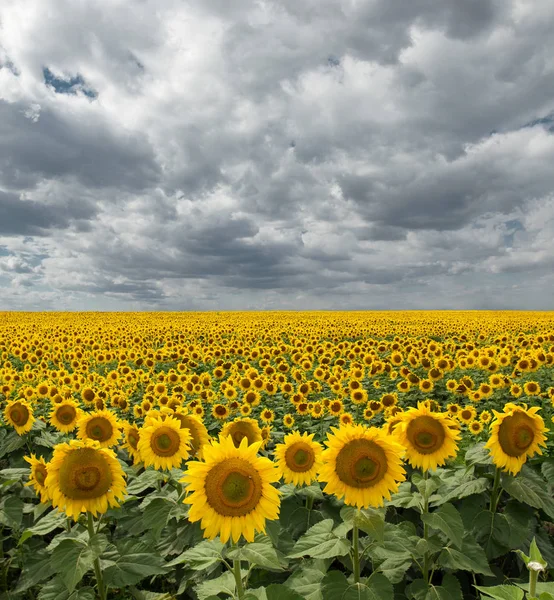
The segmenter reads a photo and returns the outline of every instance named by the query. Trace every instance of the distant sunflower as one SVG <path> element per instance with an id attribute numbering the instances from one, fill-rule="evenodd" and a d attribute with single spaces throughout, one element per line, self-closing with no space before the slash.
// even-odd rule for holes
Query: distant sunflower
<path id="1" fill-rule="evenodd" d="M 153 418 L 139 430 L 140 437 L 137 446 L 141 459 L 145 466 L 151 466 L 159 470 L 167 470 L 180 467 L 181 463 L 189 457 L 189 444 L 191 435 L 188 429 L 182 429 L 178 420 L 172 417 L 167 417 L 162 420 Z"/>
<path id="2" fill-rule="evenodd" d="M 124 443 L 120 447 L 127 450 L 128 453 L 134 464 L 141 462 L 140 454 L 138 448 L 138 444 L 140 437 L 139 427 L 124 420 L 123 425 Z"/>
<path id="3" fill-rule="evenodd" d="M 20 399 L 14 400 L 8 402 L 4 410 L 4 417 L 7 423 L 13 427 L 14 427 L 18 435 L 22 435 L 30 431 L 35 420 L 33 415 L 33 411 L 30 405 L 26 400 Z"/>
<path id="4" fill-rule="evenodd" d="M 63 433 L 68 433 L 74 430 L 77 426 L 78 419 L 82 416 L 82 412 L 77 403 L 71 400 L 65 400 L 59 404 L 55 404 L 50 414 L 50 423 L 59 431 Z"/>
<path id="5" fill-rule="evenodd" d="M 528 408 L 525 404 L 517 406 L 509 402 L 504 408 L 504 412 L 500 413 L 493 410 L 494 418 L 490 426 L 490 437 L 485 447 L 490 450 L 495 465 L 515 475 L 520 471 L 527 458 L 537 454 L 543 455 L 540 446 L 546 446 L 546 434 L 547 430 L 541 416 L 536 413 L 541 409 L 537 407 Z"/>
<path id="6" fill-rule="evenodd" d="M 473 434 L 476 435 L 480 434 L 483 430 L 483 426 L 482 422 L 475 420 L 471 422 L 470 422 L 468 426 L 469 431 Z"/>
<path id="7" fill-rule="evenodd" d="M 294 417 L 290 414 L 285 414 L 283 418 L 283 422 L 284 426 L 288 428 L 292 428 L 293 427 L 295 422 Z"/>
<path id="8" fill-rule="evenodd" d="M 126 489 L 123 470 L 113 451 L 107 448 L 101 448 L 98 442 L 88 439 L 84 439 L 56 445 L 52 458 L 47 467 L 45 486 L 54 507 L 76 520 L 81 512 L 89 512 L 95 515 L 105 513 L 109 507 L 119 507 L 118 501 L 124 497 Z"/>
<path id="9" fill-rule="evenodd" d="M 286 484 L 292 483 L 297 486 L 305 485 L 309 485 L 316 479 L 317 473 L 322 465 L 321 456 L 323 449 L 321 445 L 313 440 L 314 434 L 293 432 L 284 436 L 284 443 L 276 445 L 275 452 L 275 457 L 279 472 Z"/>
<path id="10" fill-rule="evenodd" d="M 348 425 L 352 425 L 354 422 L 353 416 L 349 413 L 348 412 L 344 412 L 344 413 L 340 415 L 339 420 L 341 425 L 344 426 Z"/>
<path id="11" fill-rule="evenodd" d="M 460 436 L 457 424 L 445 413 L 433 412 L 420 401 L 417 408 L 410 408 L 401 415 L 401 420 L 395 428 L 393 434 L 399 443 L 406 447 L 406 458 L 413 467 L 419 467 L 424 471 L 442 466 L 448 458 L 455 457 L 458 447 L 456 442 Z"/>
<path id="12" fill-rule="evenodd" d="M 29 457 L 25 456 L 24 460 L 30 464 L 30 468 L 31 470 L 29 478 L 29 482 L 24 485 L 27 486 L 32 486 L 39 497 L 41 502 L 46 503 L 49 499 L 48 491 L 45 485 L 46 477 L 48 473 L 48 466 L 43 457 L 38 458 L 33 454 Z"/>
<path id="13" fill-rule="evenodd" d="M 362 425 L 350 425 L 339 429 L 332 427 L 326 441 L 327 448 L 322 454 L 323 465 L 318 476 L 319 481 L 326 482 L 324 492 L 343 498 L 346 504 L 359 507 L 382 506 L 385 499 L 391 499 L 391 493 L 398 492 L 398 484 L 405 479 L 405 472 L 402 466 L 402 457 L 405 451 L 393 438 L 377 428 L 368 428 Z"/>
<path id="14" fill-rule="evenodd" d="M 261 411 L 260 418 L 262 422 L 266 423 L 270 423 L 274 421 L 275 415 L 274 411 L 270 409 L 266 408 Z"/>
<path id="15" fill-rule="evenodd" d="M 262 442 L 256 442 L 248 446 L 247 438 L 243 437 L 238 447 L 235 446 L 233 438 L 221 436 L 219 440 L 204 448 L 204 461 L 194 461 L 188 463 L 182 482 L 186 483 L 188 494 L 183 503 L 191 505 L 188 518 L 192 522 L 201 521 L 201 527 L 204 531 L 204 537 L 212 539 L 219 535 L 222 543 L 226 543 L 230 537 L 236 544 L 242 536 L 249 542 L 253 541 L 256 532 L 265 533 L 265 521 L 278 519 L 280 502 L 278 490 L 271 484 L 279 480 L 279 473 L 273 462 L 266 458 L 256 456 Z"/>
<path id="16" fill-rule="evenodd" d="M 241 444 L 242 440 L 246 437 L 248 445 L 263 441 L 260 428 L 257 421 L 255 419 L 247 418 L 238 418 L 233 421 L 225 424 L 221 432 L 221 436 L 230 436 L 234 444 L 237 449 Z"/>
<path id="17" fill-rule="evenodd" d="M 177 410 L 172 417 L 176 419 L 180 422 L 180 427 L 189 431 L 191 438 L 189 442 L 190 447 L 189 451 L 192 457 L 202 458 L 202 449 L 205 444 L 209 443 L 210 439 L 210 436 L 204 424 L 200 418 L 194 415 L 187 415 Z"/>
<path id="18" fill-rule="evenodd" d="M 227 406 L 218 402 L 217 404 L 213 405 L 211 413 L 212 413 L 212 416 L 221 421 L 226 420 L 229 416 L 230 412 Z"/>
<path id="19" fill-rule="evenodd" d="M 114 413 L 108 410 L 101 410 L 86 414 L 79 418 L 77 424 L 78 428 L 77 437 L 81 439 L 88 439 L 98 441 L 101 447 L 108 447 L 116 445 L 121 435 L 120 429 L 120 425 Z"/>

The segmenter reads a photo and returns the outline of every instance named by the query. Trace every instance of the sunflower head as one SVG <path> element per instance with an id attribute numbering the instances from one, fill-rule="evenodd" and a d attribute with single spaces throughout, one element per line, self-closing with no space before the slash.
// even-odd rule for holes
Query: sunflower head
<path id="1" fill-rule="evenodd" d="M 225 424 L 221 432 L 221 435 L 230 437 L 234 443 L 235 447 L 239 447 L 243 439 L 246 439 L 248 444 L 252 444 L 263 441 L 260 427 L 255 419 L 247 418 L 238 418 L 233 421 Z"/>
<path id="2" fill-rule="evenodd" d="M 406 449 L 406 456 L 412 467 L 419 467 L 424 471 L 444 465 L 447 458 L 455 457 L 458 449 L 457 442 L 460 436 L 458 425 L 446 414 L 432 411 L 424 403 L 419 402 L 417 408 L 411 408 L 400 415 L 400 421 L 395 428 L 393 433 L 396 438 Z"/>
<path id="3" fill-rule="evenodd" d="M 326 442 L 327 448 L 322 454 L 323 465 L 320 471 L 319 480 L 327 483 L 323 492 L 335 494 L 339 499 L 344 497 L 344 503 L 358 507 L 382 506 L 385 499 L 390 499 L 392 493 L 398 492 L 398 484 L 405 479 L 405 472 L 402 466 L 402 457 L 405 451 L 393 438 L 375 427 L 367 428 L 362 425 L 351 425 L 333 429 Z"/>
<path id="4" fill-rule="evenodd" d="M 191 435 L 188 429 L 181 428 L 180 421 L 172 417 L 167 417 L 162 420 L 153 418 L 139 430 L 140 438 L 138 442 L 138 449 L 141 459 L 145 466 L 152 466 L 159 470 L 177 468 L 189 457 L 189 451 Z"/>
<path id="5" fill-rule="evenodd" d="M 120 425 L 114 413 L 108 410 L 101 410 L 86 414 L 79 419 L 77 423 L 78 428 L 77 437 L 84 440 L 87 439 L 97 441 L 101 447 L 109 447 L 117 444 L 121 434 L 120 429 Z"/>
<path id="6" fill-rule="evenodd" d="M 134 464 L 140 462 L 140 454 L 138 450 L 138 444 L 140 437 L 139 427 L 124 420 L 123 425 L 124 442 L 120 447 L 126 449 Z"/>
<path id="7" fill-rule="evenodd" d="M 30 473 L 29 482 L 24 485 L 28 486 L 32 486 L 43 504 L 49 500 L 49 495 L 45 483 L 48 472 L 48 465 L 42 457 L 38 458 L 33 454 L 29 457 L 25 456 L 24 460 L 30 464 L 31 473 Z"/>
<path id="8" fill-rule="evenodd" d="M 89 512 L 95 515 L 105 513 L 110 506 L 115 507 L 119 506 L 118 500 L 124 497 L 126 489 L 123 470 L 113 451 L 107 448 L 102 448 L 98 442 L 88 439 L 83 440 L 75 440 L 55 446 L 53 456 L 47 468 L 45 486 L 54 507 L 76 520 L 81 512 Z"/>
<path id="9" fill-rule="evenodd" d="M 77 423 L 82 413 L 82 411 L 77 404 L 77 403 L 71 400 L 64 400 L 63 402 L 54 405 L 50 415 L 50 423 L 59 431 L 63 433 L 68 433 L 72 431 L 77 427 Z"/>
<path id="10" fill-rule="evenodd" d="M 202 458 L 202 449 L 205 444 L 209 443 L 210 439 L 211 439 L 207 429 L 201 419 L 194 415 L 189 415 L 177 410 L 172 417 L 178 420 L 182 429 L 187 429 L 191 437 L 189 443 L 190 447 L 189 451 L 192 457 Z"/>
<path id="11" fill-rule="evenodd" d="M 33 415 L 33 411 L 29 403 L 22 398 L 8 402 L 4 410 L 4 417 L 7 423 L 13 427 L 14 427 L 18 435 L 22 435 L 30 431 L 35 420 Z"/>
<path id="12" fill-rule="evenodd" d="M 275 457 L 278 469 L 285 483 L 291 483 L 297 486 L 306 485 L 310 485 L 316 478 L 318 470 L 322 467 L 321 455 L 323 450 L 320 444 L 312 440 L 315 434 L 293 432 L 284 436 L 284 443 L 276 445 L 275 452 Z"/>
<path id="13" fill-rule="evenodd" d="M 490 450 L 494 464 L 516 476 L 528 458 L 536 454 L 542 454 L 541 446 L 546 446 L 546 428 L 542 417 L 536 413 L 541 409 L 537 407 L 528 408 L 525 404 L 519 406 L 509 403 L 505 405 L 503 413 L 493 411 L 495 417 L 491 423 L 490 430 L 490 437 L 485 447 Z"/>
<path id="14" fill-rule="evenodd" d="M 224 544 L 231 537 L 236 544 L 242 535 L 249 542 L 254 540 L 255 532 L 265 532 L 265 521 L 276 519 L 279 513 L 279 493 L 271 484 L 280 478 L 277 469 L 269 459 L 256 456 L 261 444 L 257 442 L 249 445 L 245 437 L 237 448 L 231 436 L 220 436 L 219 442 L 214 441 L 204 449 L 204 461 L 190 461 L 182 481 L 186 483 L 189 494 L 184 502 L 191 505 L 188 519 L 193 522 L 200 521 L 205 537 L 212 539 L 219 535 Z"/>

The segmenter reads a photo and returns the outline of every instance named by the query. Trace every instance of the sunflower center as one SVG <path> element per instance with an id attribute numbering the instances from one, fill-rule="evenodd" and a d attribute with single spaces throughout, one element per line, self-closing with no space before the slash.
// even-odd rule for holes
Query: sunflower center
<path id="1" fill-rule="evenodd" d="M 65 425 L 71 424 L 74 420 L 76 416 L 76 411 L 74 407 L 70 406 L 64 406 L 57 411 L 56 415 L 59 421 Z"/>
<path id="2" fill-rule="evenodd" d="M 29 411 L 24 405 L 20 404 L 15 404 L 10 411 L 10 418 L 16 425 L 21 426 L 25 424 L 28 420 L 29 416 Z"/>
<path id="3" fill-rule="evenodd" d="M 47 472 L 46 467 L 42 466 L 44 465 L 41 465 L 37 466 L 34 474 L 36 481 L 42 486 L 44 486 L 44 483 L 46 478 Z"/>
<path id="4" fill-rule="evenodd" d="M 379 445 L 372 441 L 365 439 L 357 439 L 349 442 L 339 451 L 336 460 L 336 471 L 337 475 L 342 482 L 350 486 L 358 488 L 367 488 L 376 485 L 385 475 L 387 471 L 387 460 L 385 452 Z"/>
<path id="5" fill-rule="evenodd" d="M 100 451 L 93 448 L 81 448 L 70 451 L 65 457 L 59 471 L 59 485 L 61 492 L 69 498 L 77 500 L 97 498 L 109 491 L 113 479 L 109 464 Z"/>
<path id="6" fill-rule="evenodd" d="M 522 456 L 532 444 L 535 437 L 535 431 L 532 419 L 524 413 L 520 412 L 516 413 L 505 418 L 501 424 L 498 431 L 498 438 L 501 448 L 507 455 L 515 457 Z"/>
<path id="7" fill-rule="evenodd" d="M 113 432 L 113 428 L 110 422 L 105 417 L 94 417 L 86 424 L 86 434 L 88 438 L 102 442 L 109 440 L 112 436 Z"/>
<path id="8" fill-rule="evenodd" d="M 256 468 L 249 461 L 239 458 L 228 458 L 213 467 L 206 476 L 205 485 L 205 491 L 208 502 L 215 511 L 221 515 L 229 517 L 244 516 L 256 509 L 262 496 L 262 480 Z"/>
<path id="9" fill-rule="evenodd" d="M 155 455 L 167 457 L 174 455 L 180 449 L 180 436 L 176 431 L 166 426 L 161 426 L 152 434 L 151 441 L 151 448 Z"/>
<path id="10" fill-rule="evenodd" d="M 296 442 L 287 449 L 285 453 L 285 460 L 288 468 L 295 472 L 305 472 L 311 469 L 315 461 L 315 457 L 312 448 L 307 444 L 303 442 Z"/>
<path id="11" fill-rule="evenodd" d="M 407 437 L 416 450 L 421 454 L 431 454 L 439 450 L 443 445 L 445 438 L 445 432 L 441 423 L 432 417 L 428 416 L 422 416 L 416 418 L 410 422 L 407 428 Z"/>

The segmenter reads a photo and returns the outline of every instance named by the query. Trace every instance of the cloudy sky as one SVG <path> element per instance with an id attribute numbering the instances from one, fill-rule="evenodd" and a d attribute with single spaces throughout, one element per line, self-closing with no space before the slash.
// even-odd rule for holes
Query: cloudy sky
<path id="1" fill-rule="evenodd" d="M 410 309 L 415 308 L 554 309 L 554 2 L 548 0 L 3 0 L 0 6 L 0 309 L 38 310 Z"/>

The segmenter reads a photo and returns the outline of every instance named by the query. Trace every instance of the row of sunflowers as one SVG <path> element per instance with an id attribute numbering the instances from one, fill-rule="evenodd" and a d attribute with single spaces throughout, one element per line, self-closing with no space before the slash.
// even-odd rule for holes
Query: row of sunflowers
<path id="1" fill-rule="evenodd" d="M 0 524 L 3 528 L 0 591 L 8 598 L 72 598 L 285 598 L 415 598 L 539 597 L 548 600 L 554 563 L 553 416 L 554 315 L 526 313 L 333 313 L 58 315 L 7 313 L 0 327 L 0 446 Z"/>

